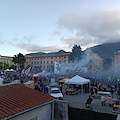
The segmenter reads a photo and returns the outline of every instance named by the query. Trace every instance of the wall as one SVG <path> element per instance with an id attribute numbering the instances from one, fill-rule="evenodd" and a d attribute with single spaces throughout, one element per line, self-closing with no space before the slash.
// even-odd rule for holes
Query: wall
<path id="1" fill-rule="evenodd" d="M 13 57 L 5 56 L 0 56 L 0 62 L 4 62 L 5 63 L 10 65 L 8 66 L 14 65 L 14 63 L 12 61 Z"/>
<path id="2" fill-rule="evenodd" d="M 52 114 L 51 113 L 52 109 L 51 111 L 51 105 L 53 104 L 47 104 L 47 105 L 40 107 L 31 111 L 25 113 L 14 118 L 10 119 L 11 120 L 29 120 L 33 118 L 38 116 L 38 120 L 52 120 L 51 117 Z"/>
<path id="3" fill-rule="evenodd" d="M 25 67 L 29 66 L 27 65 L 33 66 L 37 66 L 41 67 L 41 70 L 50 70 L 54 68 L 55 61 L 57 61 L 59 63 L 64 63 L 65 61 L 68 62 L 68 59 L 69 53 L 67 54 L 59 54 L 47 55 L 33 56 L 26 56 L 25 55 L 26 59 Z"/>
<path id="4" fill-rule="evenodd" d="M 93 110 L 89 110 L 77 108 L 69 107 L 69 120 L 116 120 L 117 119 L 117 115 L 113 114 L 104 113 L 92 111 Z"/>
<path id="5" fill-rule="evenodd" d="M 55 103 L 55 120 L 68 120 L 68 102 L 60 100 L 56 100 Z"/>

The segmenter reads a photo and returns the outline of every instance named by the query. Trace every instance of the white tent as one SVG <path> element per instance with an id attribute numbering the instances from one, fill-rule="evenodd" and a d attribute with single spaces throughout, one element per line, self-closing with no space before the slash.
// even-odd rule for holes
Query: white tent
<path id="1" fill-rule="evenodd" d="M 76 76 L 70 79 L 65 81 L 65 84 L 76 84 L 81 85 L 89 83 L 91 81 L 88 79 L 86 79 L 77 75 Z"/>
<path id="2" fill-rule="evenodd" d="M 81 89 L 82 91 L 81 92 L 83 93 L 83 85 L 89 83 L 91 81 L 88 79 L 86 79 L 77 75 L 76 76 L 66 81 L 65 80 L 65 84 L 72 84 L 81 85 Z"/>

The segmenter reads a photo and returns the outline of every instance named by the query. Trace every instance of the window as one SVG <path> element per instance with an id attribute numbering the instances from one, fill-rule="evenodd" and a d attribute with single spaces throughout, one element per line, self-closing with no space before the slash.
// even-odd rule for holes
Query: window
<path id="1" fill-rule="evenodd" d="M 53 61 L 51 61 L 51 64 L 53 64 Z"/>
<path id="2" fill-rule="evenodd" d="M 47 64 L 49 64 L 49 61 L 47 61 Z"/>
<path id="3" fill-rule="evenodd" d="M 45 65 L 45 60 L 44 63 Z"/>
<path id="4" fill-rule="evenodd" d="M 39 58 L 38 59 L 39 61 Z"/>
<path id="5" fill-rule="evenodd" d="M 59 60 L 59 63 L 61 63 L 61 60 Z"/>
<path id="6" fill-rule="evenodd" d="M 36 58 L 33 59 L 36 60 Z"/>
<path id="7" fill-rule="evenodd" d="M 36 62 L 33 63 L 36 64 Z"/>
<path id="8" fill-rule="evenodd" d="M 32 120 L 38 120 L 38 117 L 33 117 L 35 118 L 29 119 Z"/>
<path id="9" fill-rule="evenodd" d="M 53 59 L 53 57 L 50 58 Z"/>
<path id="10" fill-rule="evenodd" d="M 39 64 L 39 61 L 37 61 L 37 64 Z"/>
<path id="11" fill-rule="evenodd" d="M 39 62 L 42 64 L 42 61 Z"/>
<path id="12" fill-rule="evenodd" d="M 66 56 L 63 57 L 66 58 Z"/>

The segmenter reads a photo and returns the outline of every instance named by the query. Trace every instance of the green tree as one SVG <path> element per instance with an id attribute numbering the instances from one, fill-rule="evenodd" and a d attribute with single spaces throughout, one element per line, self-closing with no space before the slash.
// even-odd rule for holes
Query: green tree
<path id="1" fill-rule="evenodd" d="M 4 70 L 9 69 L 9 64 L 1 62 L 0 63 L 0 70 Z"/>
<path id="2" fill-rule="evenodd" d="M 9 69 L 9 64 L 5 63 L 4 64 L 4 70 Z"/>
<path id="3" fill-rule="evenodd" d="M 17 66 L 15 65 L 13 65 L 9 67 L 9 69 L 13 69 L 16 70 Z"/>
<path id="4" fill-rule="evenodd" d="M 82 51 L 80 45 L 74 45 L 72 49 L 72 51 L 70 55 L 69 56 L 69 60 L 74 60 L 72 61 L 76 60 L 79 61 L 81 59 L 82 55 Z"/>
<path id="5" fill-rule="evenodd" d="M 13 61 L 16 65 L 16 62 L 19 66 L 21 70 L 22 69 L 24 68 L 24 64 L 26 60 L 24 55 L 20 53 L 18 55 L 14 55 L 12 62 Z"/>

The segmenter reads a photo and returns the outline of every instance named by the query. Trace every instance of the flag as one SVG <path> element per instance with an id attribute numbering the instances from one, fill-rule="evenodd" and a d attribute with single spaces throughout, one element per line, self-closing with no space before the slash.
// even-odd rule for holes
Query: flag
<path id="1" fill-rule="evenodd" d="M 31 67 L 27 68 L 29 69 L 26 69 L 24 73 L 26 74 L 24 75 L 28 75 L 29 71 L 30 73 Z"/>
<path id="2" fill-rule="evenodd" d="M 55 61 L 54 72 L 55 73 L 59 73 L 60 72 L 61 64 L 59 64 L 59 63 Z"/>
<path id="3" fill-rule="evenodd" d="M 25 69 L 24 68 L 21 72 L 21 74 L 24 74 L 25 73 Z"/>

